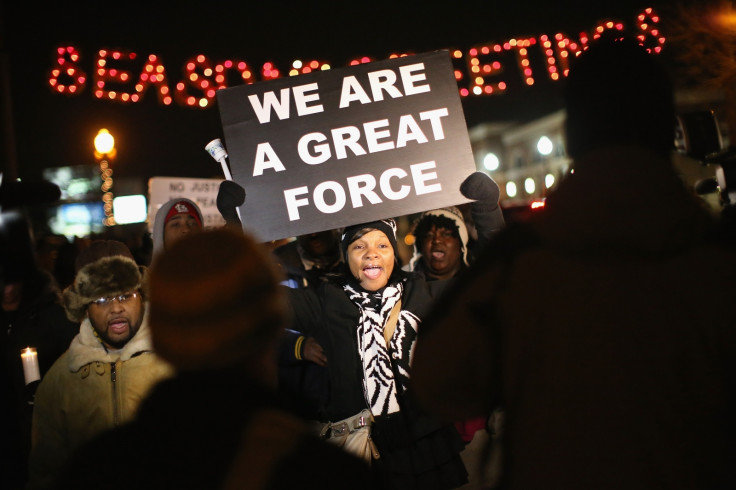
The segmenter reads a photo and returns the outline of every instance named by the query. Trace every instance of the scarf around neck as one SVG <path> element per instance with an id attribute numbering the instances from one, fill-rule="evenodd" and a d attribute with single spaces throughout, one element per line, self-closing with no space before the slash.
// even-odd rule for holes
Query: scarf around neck
<path id="1" fill-rule="evenodd" d="M 402 296 L 404 285 L 400 282 L 375 292 L 364 291 L 346 283 L 344 289 L 352 302 L 358 306 L 360 315 L 357 331 L 358 348 L 363 370 L 363 390 L 366 401 L 373 415 L 385 415 L 400 411 L 398 393 L 403 391 L 408 380 L 408 366 L 419 319 L 409 311 L 401 310 L 396 327 L 390 342 L 391 352 L 387 348 L 383 333 L 386 322 L 393 308 Z M 398 383 L 395 376 L 399 377 Z"/>

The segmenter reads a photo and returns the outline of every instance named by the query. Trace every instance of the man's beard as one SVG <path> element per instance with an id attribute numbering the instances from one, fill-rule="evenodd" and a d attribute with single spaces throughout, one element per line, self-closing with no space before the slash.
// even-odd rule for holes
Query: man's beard
<path id="1" fill-rule="evenodd" d="M 116 349 L 122 349 L 131 339 L 134 335 L 134 333 L 130 328 L 126 337 L 125 338 L 111 339 L 106 333 L 102 333 L 97 331 L 98 336 L 102 339 L 104 343 Z"/>
<path id="2" fill-rule="evenodd" d="M 140 329 L 143 318 L 143 313 L 142 311 L 140 317 L 136 319 L 135 323 L 132 323 L 132 319 L 128 319 L 128 330 L 125 337 L 113 339 L 109 336 L 108 332 L 101 332 L 92 322 L 91 324 L 98 337 L 106 344 L 117 350 L 122 349 L 137 333 Z"/>

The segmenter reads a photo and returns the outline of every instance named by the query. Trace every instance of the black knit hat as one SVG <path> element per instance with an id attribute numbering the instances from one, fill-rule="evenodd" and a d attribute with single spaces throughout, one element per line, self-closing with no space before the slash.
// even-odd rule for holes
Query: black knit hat
<path id="1" fill-rule="evenodd" d="M 74 283 L 65 289 L 62 294 L 62 300 L 69 320 L 80 322 L 84 319 L 88 305 L 99 298 L 114 296 L 133 290 L 145 290 L 145 268 L 136 263 L 131 252 L 124 243 L 113 240 L 95 240 L 86 248 L 82 250 L 76 260 L 75 266 L 76 272 Z"/>
<path id="2" fill-rule="evenodd" d="M 397 264 L 401 263 L 398 252 L 396 233 L 397 227 L 396 221 L 392 218 L 380 220 L 348 226 L 344 229 L 341 240 L 341 244 L 344 258 L 346 263 L 348 263 L 347 256 L 347 250 L 349 245 L 367 232 L 374 230 L 382 231 L 388 238 L 392 246 Z"/>

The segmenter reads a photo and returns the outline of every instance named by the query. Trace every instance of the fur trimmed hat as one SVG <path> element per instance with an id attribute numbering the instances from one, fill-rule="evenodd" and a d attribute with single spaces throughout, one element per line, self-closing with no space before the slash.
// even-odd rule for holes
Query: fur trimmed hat
<path id="1" fill-rule="evenodd" d="M 62 294 L 62 300 L 68 318 L 73 321 L 80 322 L 84 319 L 88 305 L 99 298 L 119 295 L 132 290 L 144 290 L 146 268 L 137 264 L 127 246 L 121 242 L 113 240 L 95 240 L 86 248 L 81 251 L 75 263 L 76 274 L 74 283 L 65 289 Z"/>
<path id="2" fill-rule="evenodd" d="M 183 237 L 155 259 L 151 267 L 150 278 L 149 319 L 154 347 L 159 355 L 180 370 L 218 369 L 246 362 L 274 342 L 283 331 L 288 311 L 285 293 L 279 283 L 282 278 L 274 260 L 263 246 L 247 235 L 224 228 L 218 228 Z"/>
<path id="3" fill-rule="evenodd" d="M 462 255 L 462 261 L 466 266 L 469 265 L 467 256 L 469 236 L 463 215 L 457 207 L 453 206 L 426 211 L 422 214 L 415 224 L 413 233 L 415 237 L 414 248 L 414 253 L 410 261 L 410 266 L 413 271 L 417 261 L 421 259 L 421 243 L 424 239 L 426 232 L 431 228 L 431 224 L 436 224 L 441 228 L 443 221 L 449 225 L 457 228 L 457 235 L 461 243 Z"/>

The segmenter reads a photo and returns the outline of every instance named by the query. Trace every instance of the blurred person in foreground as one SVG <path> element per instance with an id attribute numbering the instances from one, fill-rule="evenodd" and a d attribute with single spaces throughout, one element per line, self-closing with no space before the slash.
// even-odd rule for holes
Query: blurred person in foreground
<path id="1" fill-rule="evenodd" d="M 327 358 L 322 347 L 312 336 L 287 328 L 281 342 L 278 360 L 278 391 L 295 411 L 307 419 L 318 420 L 324 416 L 326 402 L 329 396 L 329 379 L 327 369 Z M 293 289 L 314 288 L 327 281 L 330 276 L 340 272 L 344 264 L 340 248 L 340 234 L 338 229 L 332 229 L 297 236 L 296 239 L 270 249 L 284 277 L 281 283 Z M 225 180 L 220 185 L 217 197 L 217 206 L 226 223 L 227 227 L 239 232 L 243 228 L 236 209 L 245 202 L 245 190 L 237 183 Z"/>
<path id="2" fill-rule="evenodd" d="M 222 228 L 184 237 L 153 260 L 150 277 L 150 321 L 155 350 L 177 368 L 177 375 L 155 387 L 133 421 L 98 437 L 79 450 L 59 483 L 59 488 L 92 488 L 117 489 L 176 488 L 281 489 L 306 488 L 342 489 L 346 488 L 371 489 L 382 488 L 363 462 L 312 436 L 303 422 L 283 407 L 275 392 L 277 348 L 287 320 L 285 296 L 278 283 L 282 278 L 266 249 L 244 234 Z M 112 447 L 120 456 L 135 455 L 123 465 L 118 457 L 96 457 L 90 462 L 90 455 L 103 455 Z"/>
<path id="3" fill-rule="evenodd" d="M 81 323 L 79 331 L 66 352 L 57 359 L 39 385 L 36 394 L 32 425 L 32 445 L 30 459 L 29 489 L 50 488 L 66 460 L 76 448 L 101 432 L 124 422 L 132 417 L 140 402 L 156 382 L 171 374 L 171 367 L 152 352 L 146 312 L 146 267 L 136 264 L 129 249 L 122 243 L 114 240 L 95 240 L 79 254 L 76 263 L 77 274 L 74 283 L 63 291 L 62 298 L 68 318 Z"/>
<path id="4" fill-rule="evenodd" d="M 623 38 L 604 38 L 591 44 L 572 64 L 565 89 L 567 148 L 575 169 L 546 200 L 545 212 L 532 217 L 526 225 L 510 226 L 502 232 L 434 312 L 417 344 L 413 380 L 418 398 L 434 412 L 453 419 L 480 414 L 501 405 L 505 414 L 502 488 L 537 489 L 641 489 L 650 488 L 691 489 L 736 488 L 736 475 L 731 468 L 736 455 L 734 417 L 736 334 L 733 318 L 725 312 L 736 296 L 736 263 L 733 253 L 717 240 L 711 216 L 673 170 L 674 113 L 673 92 L 667 73 L 641 46 Z"/>

